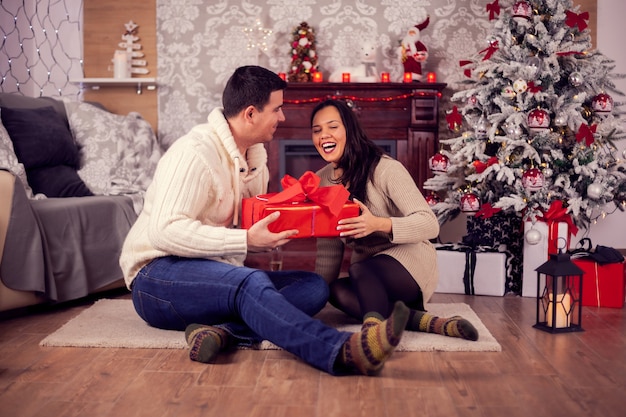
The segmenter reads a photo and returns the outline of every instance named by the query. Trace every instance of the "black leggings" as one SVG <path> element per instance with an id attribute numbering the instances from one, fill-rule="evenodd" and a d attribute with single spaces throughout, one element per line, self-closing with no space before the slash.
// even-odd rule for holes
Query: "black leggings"
<path id="1" fill-rule="evenodd" d="M 409 272 L 395 259 L 387 255 L 378 255 L 350 265 L 348 278 L 336 280 L 330 284 L 330 303 L 347 314 L 361 321 L 367 312 L 376 312 L 387 318 L 391 312 L 396 301 L 400 300 L 412 309 L 424 311 L 422 291 Z"/>

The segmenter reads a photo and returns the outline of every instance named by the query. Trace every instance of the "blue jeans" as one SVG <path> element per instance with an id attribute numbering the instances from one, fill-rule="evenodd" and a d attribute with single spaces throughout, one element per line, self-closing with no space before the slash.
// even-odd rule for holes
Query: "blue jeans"
<path id="1" fill-rule="evenodd" d="M 335 360 L 350 333 L 339 331 L 311 317 L 321 310 L 327 302 L 328 287 L 321 277 L 315 273 L 302 271 L 265 271 L 203 259 L 168 256 L 155 259 L 141 269 L 132 284 L 132 297 L 135 308 L 141 318 L 154 327 L 166 329 L 183 330 L 192 323 L 220 326 L 241 341 L 252 343 L 267 340 L 297 356 L 311 365 L 332 374 L 338 373 L 334 367 Z"/>

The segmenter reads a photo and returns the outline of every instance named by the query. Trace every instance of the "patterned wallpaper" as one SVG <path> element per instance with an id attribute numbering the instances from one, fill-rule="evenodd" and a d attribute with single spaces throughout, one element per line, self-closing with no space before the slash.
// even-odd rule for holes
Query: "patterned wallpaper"
<path id="1" fill-rule="evenodd" d="M 201 0 L 157 0 L 157 37 L 159 88 L 159 137 L 166 146 L 198 123 L 203 123 L 212 107 L 221 105 L 221 92 L 230 73 L 239 65 L 258 64 L 278 72 L 288 72 L 291 61 L 290 44 L 292 33 L 301 22 L 306 22 L 315 30 L 319 69 L 327 80 L 332 72 L 342 66 L 355 66 L 361 61 L 359 46 L 366 40 L 376 42 L 376 68 L 378 72 L 389 72 L 392 81 L 401 81 L 403 70 L 399 54 L 399 46 L 408 29 L 430 17 L 429 24 L 421 33 L 421 41 L 428 47 L 429 57 L 422 72 L 436 71 L 438 81 L 448 83 L 451 88 L 462 78 L 458 62 L 487 46 L 487 36 L 490 26 L 486 9 L 487 0 L 246 0 L 217 0 L 209 4 Z M 271 29 L 271 34 L 265 41 L 267 49 L 259 47 L 248 49 L 248 42 L 261 43 L 263 31 L 253 30 L 253 35 L 249 37 L 243 29 Z M 500 4 L 504 7 L 512 0 L 501 0 Z"/>

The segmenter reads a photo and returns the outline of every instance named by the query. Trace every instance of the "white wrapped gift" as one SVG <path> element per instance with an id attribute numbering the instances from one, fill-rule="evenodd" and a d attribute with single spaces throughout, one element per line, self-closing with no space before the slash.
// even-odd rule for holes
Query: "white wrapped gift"
<path id="1" fill-rule="evenodd" d="M 496 296 L 503 296 L 505 292 L 506 270 L 506 254 L 502 252 L 474 252 L 475 258 L 471 256 L 472 252 L 437 249 L 439 280 L 435 293 L 452 293 Z"/>
<path id="2" fill-rule="evenodd" d="M 567 246 L 568 238 L 568 224 L 564 222 L 553 223 L 551 224 L 541 221 L 537 221 L 534 225 L 530 220 L 524 223 L 524 236 L 533 228 L 539 233 L 540 237 L 539 241 L 535 244 L 530 244 L 524 238 L 523 253 L 522 297 L 537 297 L 537 275 L 536 268 L 546 262 L 549 258 L 549 254 L 550 250 L 555 251 L 549 247 L 556 245 L 555 241 L 557 241 L 564 252 L 568 250 Z M 554 236 L 549 236 L 551 232 Z"/>

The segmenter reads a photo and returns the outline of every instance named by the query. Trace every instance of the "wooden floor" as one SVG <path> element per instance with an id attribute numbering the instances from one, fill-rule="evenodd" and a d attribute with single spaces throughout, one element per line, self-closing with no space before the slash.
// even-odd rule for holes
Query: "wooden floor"
<path id="1" fill-rule="evenodd" d="M 626 413 L 626 321 L 623 309 L 584 308 L 582 324 L 585 332 L 553 335 L 533 328 L 535 307 L 534 299 L 515 297 L 495 297 L 436 294 L 432 302 L 467 302 L 502 346 L 502 352 L 455 353 L 395 353 L 379 377 L 333 377 L 312 368 L 283 351 L 238 351 L 220 358 L 218 364 L 206 365 L 189 361 L 186 350 L 46 348 L 38 347 L 39 341 L 90 305 L 93 300 L 48 311 L 0 319 L 0 417 L 46 416 L 130 417 L 191 416 L 352 417 L 431 417 L 435 416 L 554 417 L 623 417 Z"/>

